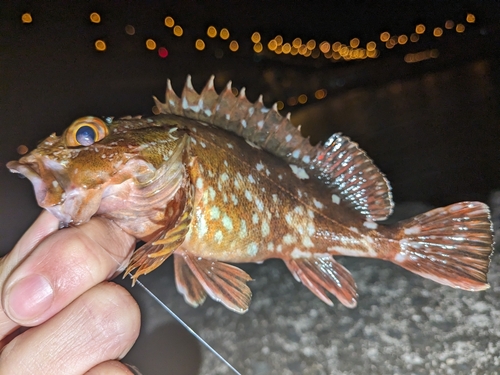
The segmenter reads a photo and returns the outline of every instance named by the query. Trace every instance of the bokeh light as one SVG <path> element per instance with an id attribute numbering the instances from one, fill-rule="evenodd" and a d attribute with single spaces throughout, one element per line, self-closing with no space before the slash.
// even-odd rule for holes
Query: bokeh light
<path id="1" fill-rule="evenodd" d="M 258 43 L 261 41 L 261 36 L 259 32 L 254 32 L 251 37 L 252 42 L 257 44 Z"/>
<path id="2" fill-rule="evenodd" d="M 470 23 L 474 23 L 476 19 L 474 15 L 475 14 L 469 13 L 468 12 L 466 19 L 467 22 Z"/>
<path id="3" fill-rule="evenodd" d="M 275 39 L 274 39 L 270 41 L 269 41 L 268 45 L 268 49 L 271 51 L 275 51 L 278 45 Z"/>
<path id="4" fill-rule="evenodd" d="M 91 22 L 97 24 L 101 22 L 101 18 L 99 14 L 95 12 L 94 12 L 90 14 L 90 18 Z"/>
<path id="5" fill-rule="evenodd" d="M 209 26 L 207 30 L 207 35 L 211 38 L 215 38 L 217 35 L 217 29 L 213 26 Z"/>
<path id="6" fill-rule="evenodd" d="M 406 44 L 408 40 L 408 37 L 407 36 L 403 34 L 398 37 L 398 43 L 402 45 Z"/>
<path id="7" fill-rule="evenodd" d="M 19 145 L 16 150 L 19 155 L 23 155 L 27 153 L 29 151 L 27 146 L 25 145 Z"/>
<path id="8" fill-rule="evenodd" d="M 239 45 L 237 41 L 234 40 L 230 42 L 229 49 L 234 52 L 235 52 L 239 49 Z"/>
<path id="9" fill-rule="evenodd" d="M 380 35 L 380 40 L 383 42 L 387 42 L 390 38 L 390 33 L 388 32 L 382 32 Z"/>
<path id="10" fill-rule="evenodd" d="M 33 22 L 33 21 L 32 17 L 30 13 L 24 13 L 21 17 L 22 23 L 28 24 Z"/>
<path id="11" fill-rule="evenodd" d="M 454 22 L 451 20 L 447 20 L 445 23 L 445 28 L 449 30 L 454 28 Z"/>
<path id="12" fill-rule="evenodd" d="M 171 16 L 167 16 L 164 21 L 165 25 L 166 26 L 170 28 L 172 28 L 175 24 L 174 20 Z"/>
<path id="13" fill-rule="evenodd" d="M 433 35 L 436 37 L 441 37 L 443 34 L 443 29 L 439 27 L 435 27 L 433 31 Z"/>
<path id="14" fill-rule="evenodd" d="M 420 24 L 416 26 L 415 31 L 418 34 L 422 34 L 424 33 L 426 29 L 425 25 L 421 24 Z"/>
<path id="15" fill-rule="evenodd" d="M 183 30 L 181 26 L 177 25 L 175 27 L 174 25 L 173 31 L 174 35 L 179 37 L 183 35 Z"/>
<path id="16" fill-rule="evenodd" d="M 371 41 L 367 43 L 366 47 L 367 51 L 372 51 L 376 49 L 376 42 L 372 41 Z"/>
<path id="17" fill-rule="evenodd" d="M 149 50 L 155 50 L 156 48 L 156 42 L 152 39 L 147 39 L 146 42 L 146 48 Z"/>
<path id="18" fill-rule="evenodd" d="M 462 24 L 460 23 L 456 25 L 456 29 L 455 27 L 457 33 L 463 33 L 465 30 L 465 26 Z"/>
<path id="19" fill-rule="evenodd" d="M 315 92 L 315 98 L 319 100 L 320 100 L 325 98 L 327 94 L 327 90 L 325 89 L 320 89 Z"/>
<path id="20" fill-rule="evenodd" d="M 263 49 L 262 43 L 259 42 L 255 44 L 253 48 L 254 52 L 259 53 L 261 53 Z"/>
<path id="21" fill-rule="evenodd" d="M 105 42 L 104 41 L 99 39 L 100 40 L 96 40 L 94 45 L 96 50 L 101 52 L 105 51 L 107 47 Z"/>
<path id="22" fill-rule="evenodd" d="M 278 46 L 283 44 L 283 37 L 280 35 L 278 35 L 274 38 Z"/>
<path id="23" fill-rule="evenodd" d="M 307 102 L 308 98 L 306 94 L 302 94 L 300 95 L 299 95 L 298 99 L 297 99 L 300 104 L 305 104 Z"/>
<path id="24" fill-rule="evenodd" d="M 277 101 L 276 104 L 278 110 L 282 110 L 284 107 L 284 103 L 281 101 Z"/>
<path id="25" fill-rule="evenodd" d="M 316 41 L 312 39 L 308 41 L 306 45 L 307 49 L 311 50 L 312 51 L 316 46 Z"/>
<path id="26" fill-rule="evenodd" d="M 166 58 L 168 55 L 168 51 L 165 47 L 161 47 L 158 49 L 158 53 L 161 58 Z"/>
<path id="27" fill-rule="evenodd" d="M 229 38 L 230 34 L 227 28 L 223 28 L 222 30 L 221 28 L 220 35 L 221 39 L 226 40 Z"/>
<path id="28" fill-rule="evenodd" d="M 195 43 L 195 48 L 200 51 L 205 49 L 205 42 L 201 39 L 197 39 Z"/>
<path id="29" fill-rule="evenodd" d="M 350 47 L 353 48 L 357 48 L 359 46 L 360 42 L 361 41 L 357 38 L 354 38 L 350 40 Z"/>
<path id="30" fill-rule="evenodd" d="M 319 47 L 321 51 L 321 52 L 325 54 L 329 52 L 331 47 L 329 42 L 324 41 L 322 42 L 321 42 Z"/>
<path id="31" fill-rule="evenodd" d="M 127 25 L 125 28 L 125 32 L 129 35 L 133 35 L 135 34 L 135 30 L 134 26 L 130 25 Z"/>

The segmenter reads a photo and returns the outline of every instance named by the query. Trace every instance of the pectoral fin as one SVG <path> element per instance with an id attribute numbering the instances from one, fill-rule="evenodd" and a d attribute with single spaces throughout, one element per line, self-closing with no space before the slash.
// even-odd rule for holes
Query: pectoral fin
<path id="1" fill-rule="evenodd" d="M 135 251 L 124 275 L 125 276 L 135 270 L 133 277 L 133 283 L 140 275 L 149 273 L 158 267 L 183 243 L 188 232 L 192 220 L 194 193 L 194 187 L 191 185 L 188 189 L 185 198 L 185 203 L 183 211 L 179 216 L 175 225 L 170 229 L 166 228 L 160 232 L 152 239 Z"/>
<path id="2" fill-rule="evenodd" d="M 246 272 L 234 266 L 221 262 L 209 260 L 197 257 L 186 252 L 184 253 L 176 254 L 175 263 L 176 279 L 178 291 L 183 294 L 187 302 L 194 306 L 200 305 L 205 300 L 205 294 L 199 290 L 200 285 L 208 295 L 214 300 L 221 303 L 231 310 L 238 313 L 245 313 L 248 309 L 252 294 L 250 289 L 246 284 L 251 278 Z M 194 276 L 195 280 L 189 280 Z"/>
<path id="3" fill-rule="evenodd" d="M 343 305 L 350 308 L 356 307 L 357 303 L 357 298 L 356 285 L 349 271 L 329 255 L 310 258 L 305 258 L 293 259 L 285 262 L 291 273 L 293 274 L 297 281 L 301 282 L 319 298 L 327 304 L 332 306 L 333 304 L 326 292 L 328 292 L 336 296 Z"/>

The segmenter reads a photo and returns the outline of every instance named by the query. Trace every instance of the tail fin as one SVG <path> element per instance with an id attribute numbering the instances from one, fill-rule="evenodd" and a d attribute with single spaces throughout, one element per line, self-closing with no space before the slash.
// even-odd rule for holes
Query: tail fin
<path id="1" fill-rule="evenodd" d="M 493 249 L 493 234 L 488 205 L 478 202 L 463 202 L 432 210 L 401 223 L 401 237 L 400 241 L 401 249 L 391 261 L 406 269 L 421 276 L 451 287 L 472 291 L 488 290 L 487 275 L 490 259 Z"/>

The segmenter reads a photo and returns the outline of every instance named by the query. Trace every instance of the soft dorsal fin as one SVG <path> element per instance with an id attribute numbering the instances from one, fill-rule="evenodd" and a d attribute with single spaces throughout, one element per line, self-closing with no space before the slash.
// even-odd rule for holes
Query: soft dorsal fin
<path id="1" fill-rule="evenodd" d="M 312 146 L 307 138 L 303 137 L 298 129 L 291 123 L 289 113 L 285 118 L 278 113 L 276 103 L 271 109 L 264 107 L 261 95 L 255 103 L 249 102 L 245 95 L 245 88 L 241 89 L 238 98 L 231 92 L 231 81 L 219 95 L 214 89 L 214 76 L 211 76 L 200 95 L 195 91 L 188 76 L 180 99 L 173 91 L 170 80 L 167 81 L 166 100 L 163 104 L 154 96 L 155 103 L 161 113 L 177 115 L 206 122 L 223 129 L 230 131 L 288 162 L 308 170 L 308 174 L 314 175 L 338 194 L 347 204 L 360 213 L 373 220 L 384 220 L 392 213 L 393 203 L 389 184 L 383 175 L 364 152 L 353 142 L 339 134 L 333 135 L 325 145 Z"/>

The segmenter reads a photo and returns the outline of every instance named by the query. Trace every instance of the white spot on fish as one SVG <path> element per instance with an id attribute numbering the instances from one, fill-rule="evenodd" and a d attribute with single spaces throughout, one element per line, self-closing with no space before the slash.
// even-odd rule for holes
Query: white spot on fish
<path id="1" fill-rule="evenodd" d="M 221 243 L 223 239 L 223 235 L 221 231 L 219 230 L 217 230 L 214 235 L 214 239 L 217 243 Z"/>
<path id="2" fill-rule="evenodd" d="M 263 166 L 262 162 L 258 162 L 260 163 L 256 164 L 256 167 L 257 171 L 260 171 L 264 169 L 264 164 Z"/>
<path id="3" fill-rule="evenodd" d="M 233 205 L 236 205 L 234 206 L 238 205 L 238 200 L 235 194 L 231 194 L 231 199 L 233 203 Z"/>
<path id="4" fill-rule="evenodd" d="M 285 219 L 287 223 L 287 224 L 291 226 L 293 223 L 293 218 L 291 214 L 292 213 L 288 213 L 285 215 Z"/>
<path id="5" fill-rule="evenodd" d="M 226 167 L 228 167 L 228 163 L 227 160 L 224 160 L 223 162 Z"/>
<path id="6" fill-rule="evenodd" d="M 211 116 L 212 115 L 212 111 L 209 109 L 205 109 L 205 111 L 204 111 L 207 116 Z"/>
<path id="7" fill-rule="evenodd" d="M 313 223 L 308 223 L 307 226 L 307 231 L 309 236 L 310 236 L 314 235 L 316 231 L 315 227 Z"/>
<path id="8" fill-rule="evenodd" d="M 189 107 L 189 105 L 185 96 L 184 98 L 183 96 L 182 101 L 182 108 L 184 109 L 188 109 Z"/>
<path id="9" fill-rule="evenodd" d="M 258 250 L 258 245 L 255 243 L 253 242 L 249 244 L 247 250 L 248 255 L 253 256 L 255 256 L 257 254 Z"/>
<path id="10" fill-rule="evenodd" d="M 292 136 L 293 135 L 289 134 L 285 137 L 285 141 L 288 142 L 290 142 L 292 140 Z"/>
<path id="11" fill-rule="evenodd" d="M 240 223 L 240 228 L 239 235 L 241 239 L 246 238 L 247 234 L 248 234 L 247 231 L 246 221 L 242 219 Z"/>
<path id="12" fill-rule="evenodd" d="M 310 237 L 306 236 L 302 238 L 302 243 L 305 247 L 310 248 L 310 247 L 314 247 L 314 245 L 311 240 Z"/>
<path id="13" fill-rule="evenodd" d="M 245 119 L 242 119 L 241 122 L 241 126 L 242 124 L 243 128 L 246 128 L 247 127 L 247 123 Z"/>
<path id="14" fill-rule="evenodd" d="M 303 162 L 305 163 L 309 163 L 310 161 L 310 157 L 309 155 L 305 155 L 302 159 Z"/>
<path id="15" fill-rule="evenodd" d="M 297 206 L 294 208 L 294 212 L 298 213 L 299 215 L 303 215 L 304 213 L 304 208 L 301 206 Z"/>
<path id="16" fill-rule="evenodd" d="M 315 199 L 313 199 L 313 202 L 315 206 L 319 209 L 321 209 L 325 206 L 323 204 Z"/>
<path id="17" fill-rule="evenodd" d="M 240 184 L 238 179 L 234 179 L 234 184 L 237 189 L 240 189 Z"/>
<path id="18" fill-rule="evenodd" d="M 248 112 L 250 115 L 250 116 L 253 115 L 254 111 L 254 108 L 253 107 L 249 107 Z"/>
<path id="19" fill-rule="evenodd" d="M 277 252 L 282 252 L 282 246 L 280 243 L 276 248 Z"/>
<path id="20" fill-rule="evenodd" d="M 231 143 L 227 143 L 227 147 L 230 149 L 233 149 L 234 147 Z"/>
<path id="21" fill-rule="evenodd" d="M 252 174 L 248 175 L 248 181 L 253 184 L 257 183 L 256 182 L 252 175 L 250 175 Z"/>
<path id="22" fill-rule="evenodd" d="M 224 172 L 224 174 L 223 172 L 220 176 L 220 180 L 223 182 L 226 182 L 229 178 L 228 174 Z"/>
<path id="23" fill-rule="evenodd" d="M 265 121 L 261 120 L 257 122 L 257 125 L 260 130 L 263 126 L 264 124 L 264 122 Z"/>
<path id="24" fill-rule="evenodd" d="M 224 215 L 222 219 L 222 223 L 225 228 L 230 232 L 233 230 L 233 224 L 231 218 L 225 214 Z"/>
<path id="25" fill-rule="evenodd" d="M 52 182 L 52 186 L 55 188 L 57 188 L 59 185 L 58 181 L 54 180 Z"/>
<path id="26" fill-rule="evenodd" d="M 208 192 L 211 200 L 214 200 L 215 199 L 216 193 L 212 186 L 209 186 L 208 188 Z"/>
<path id="27" fill-rule="evenodd" d="M 204 148 L 206 148 L 206 144 L 204 142 L 200 141 L 200 145 Z"/>
<path id="28" fill-rule="evenodd" d="M 262 236 L 264 237 L 268 236 L 270 232 L 270 228 L 268 223 L 265 219 L 262 223 L 261 228 Z"/>
<path id="29" fill-rule="evenodd" d="M 421 226 L 420 225 L 416 225 L 414 226 L 409 228 L 405 228 L 404 231 L 405 234 L 408 235 L 419 234 L 421 230 Z"/>
<path id="30" fill-rule="evenodd" d="M 279 181 L 280 179 L 281 181 L 283 177 L 280 173 L 278 176 Z"/>
<path id="31" fill-rule="evenodd" d="M 368 220 L 364 222 L 363 225 L 364 226 L 369 229 L 377 229 L 378 225 L 378 224 L 372 221 Z"/>
<path id="32" fill-rule="evenodd" d="M 220 209 L 216 206 L 212 206 L 210 210 L 210 218 L 213 220 L 219 219 L 220 213 Z"/>
<path id="33" fill-rule="evenodd" d="M 309 252 L 304 252 L 297 248 L 293 248 L 295 249 L 290 253 L 291 257 L 295 259 L 302 258 L 308 258 L 312 256 L 313 255 Z"/>
<path id="34" fill-rule="evenodd" d="M 252 197 L 253 199 L 251 192 L 249 190 L 245 190 L 245 194 L 244 192 L 246 198 L 248 201 L 252 201 Z"/>
<path id="35" fill-rule="evenodd" d="M 274 244 L 273 242 L 269 242 L 267 245 L 267 250 L 269 251 L 273 251 L 274 249 Z"/>
<path id="36" fill-rule="evenodd" d="M 223 193 L 223 202 L 226 203 L 228 202 L 228 199 L 226 193 Z"/>
<path id="37" fill-rule="evenodd" d="M 271 174 L 269 170 L 266 168 L 265 172 L 268 177 L 270 174 Z"/>
<path id="38" fill-rule="evenodd" d="M 274 203 L 278 203 L 278 195 L 276 194 L 272 194 L 272 199 Z"/>
<path id="39" fill-rule="evenodd" d="M 300 156 L 300 151 L 298 148 L 296 151 L 295 149 L 292 153 L 292 157 L 295 157 L 293 158 L 298 159 Z"/>
<path id="40" fill-rule="evenodd" d="M 288 245 L 292 244 L 296 242 L 296 237 L 290 234 L 286 234 L 283 238 L 283 243 L 287 245 Z"/>
<path id="41" fill-rule="evenodd" d="M 198 177 L 196 181 L 196 188 L 198 189 L 202 189 L 203 187 L 203 179 L 200 177 Z"/>
<path id="42" fill-rule="evenodd" d="M 257 224 L 259 221 L 259 215 L 255 213 L 252 216 L 252 220 L 253 224 Z"/>
<path id="43" fill-rule="evenodd" d="M 292 170 L 293 173 L 300 179 L 309 179 L 309 176 L 303 168 L 293 164 L 291 164 L 289 165 Z"/>
<path id="44" fill-rule="evenodd" d="M 264 204 L 263 204 L 262 200 L 260 200 L 257 196 L 255 199 L 255 203 L 258 210 L 262 212 L 264 208 Z"/>
<path id="45" fill-rule="evenodd" d="M 355 227 L 349 227 L 350 230 L 356 233 L 359 233 L 359 230 Z"/>
<path id="46" fill-rule="evenodd" d="M 225 119 L 228 120 L 230 119 L 230 115 L 228 114 L 229 113 L 225 114 Z"/>
<path id="47" fill-rule="evenodd" d="M 198 225 L 198 237 L 201 239 L 207 233 L 208 229 L 208 227 L 205 219 L 204 216 L 201 216 Z"/>

